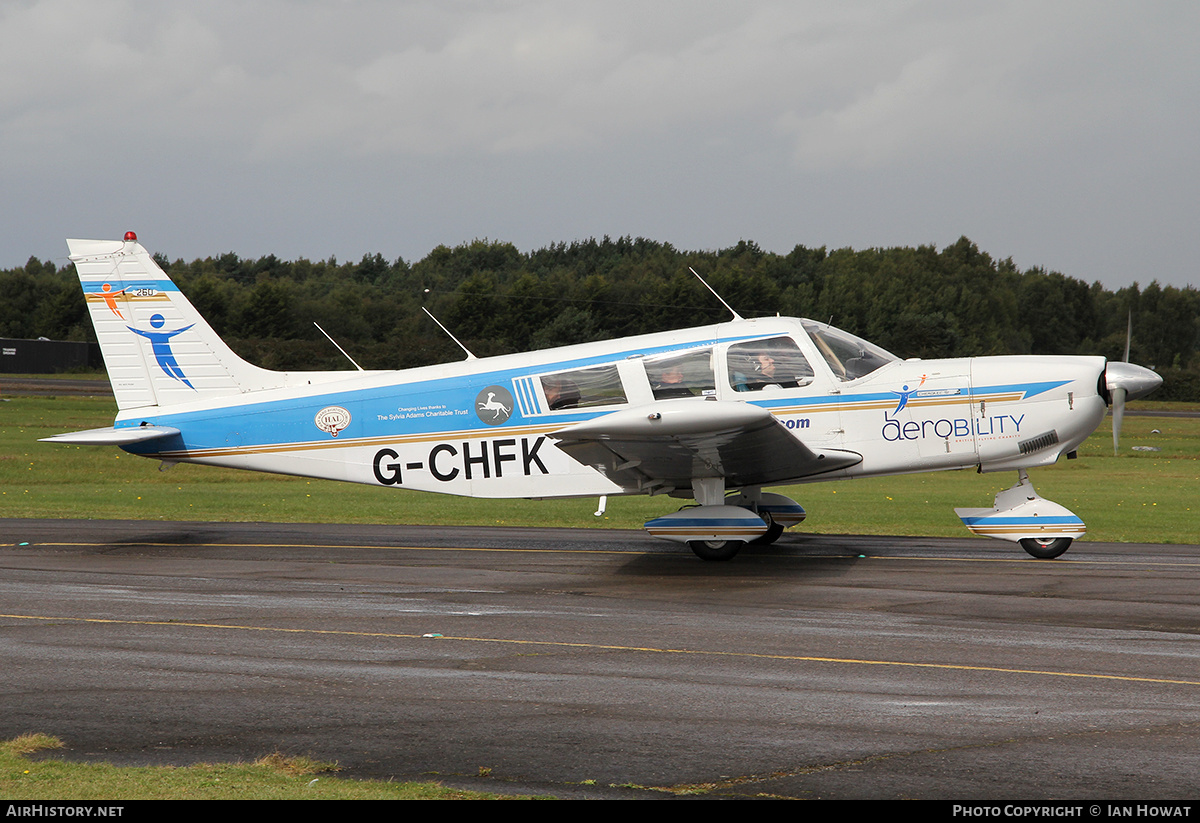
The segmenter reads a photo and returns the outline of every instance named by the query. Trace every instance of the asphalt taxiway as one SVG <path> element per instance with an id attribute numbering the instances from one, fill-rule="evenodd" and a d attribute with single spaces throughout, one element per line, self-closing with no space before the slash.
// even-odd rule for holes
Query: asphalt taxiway
<path id="1" fill-rule="evenodd" d="M 988 540 L 787 535 L 775 548 L 745 552 L 730 563 L 704 563 L 682 547 L 619 531 L 85 521 L 0 520 L 0 737 L 42 731 L 67 741 L 67 756 L 128 764 L 252 759 L 275 750 L 338 761 L 348 777 L 439 779 L 453 785 L 578 797 L 1019 798 L 1195 798 L 1200 788 L 1200 546 L 1077 543 L 1060 561 L 1032 561 L 1014 545 Z"/>

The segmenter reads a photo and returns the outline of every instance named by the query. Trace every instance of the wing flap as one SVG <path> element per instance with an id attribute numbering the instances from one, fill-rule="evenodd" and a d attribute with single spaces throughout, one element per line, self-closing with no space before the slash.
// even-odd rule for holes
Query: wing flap
<path id="1" fill-rule="evenodd" d="M 657 487 L 690 487 L 693 478 L 722 477 L 733 487 L 791 482 L 861 463 L 861 454 L 836 450 L 814 450 L 795 437 L 766 409 L 746 403 L 695 398 L 662 401 L 609 414 L 562 429 L 552 435 L 561 450 L 629 490 L 643 491 Z"/>

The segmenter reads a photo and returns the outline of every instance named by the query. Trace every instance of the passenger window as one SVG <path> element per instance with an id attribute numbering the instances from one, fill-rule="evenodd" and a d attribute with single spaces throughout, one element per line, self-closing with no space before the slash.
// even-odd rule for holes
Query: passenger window
<path id="1" fill-rule="evenodd" d="M 628 402 L 615 364 L 592 368 L 575 370 L 542 376 L 540 382 L 547 409 L 554 410 L 622 404 Z"/>
<path id="2" fill-rule="evenodd" d="M 730 345 L 727 358 L 730 384 L 736 391 L 745 392 L 801 387 L 810 384 L 815 374 L 809 363 L 794 341 L 786 337 Z"/>
<path id="3" fill-rule="evenodd" d="M 643 364 L 656 400 L 680 397 L 704 396 L 715 394 L 715 380 L 711 348 L 682 354 L 674 353 L 645 358 Z"/>

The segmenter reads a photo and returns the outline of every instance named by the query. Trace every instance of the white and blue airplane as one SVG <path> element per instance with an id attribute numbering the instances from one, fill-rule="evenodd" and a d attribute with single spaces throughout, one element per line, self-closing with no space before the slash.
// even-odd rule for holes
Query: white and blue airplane
<path id="1" fill-rule="evenodd" d="M 955 510 L 971 532 L 1016 542 L 1037 559 L 1058 557 L 1086 528 L 1081 518 L 1037 494 L 1025 472 L 1070 457 L 1114 406 L 1114 447 L 1125 401 L 1154 391 L 1162 379 L 1147 368 L 1090 356 L 1000 356 L 908 361 L 828 324 L 793 318 L 740 319 L 697 328 L 395 371 L 276 372 L 250 365 L 229 349 L 130 232 L 120 241 L 68 240 L 119 408 L 113 427 L 46 437 L 50 442 L 111 445 L 170 464 L 186 462 L 476 497 L 503 498 L 602 497 L 645 493 L 694 500 L 693 504 L 645 523 L 653 536 L 686 543 L 701 559 L 726 561 L 747 543 L 766 544 L 806 517 L 801 505 L 765 486 L 955 469 L 1016 470 L 1017 483 L 996 495 L 993 507 Z"/>

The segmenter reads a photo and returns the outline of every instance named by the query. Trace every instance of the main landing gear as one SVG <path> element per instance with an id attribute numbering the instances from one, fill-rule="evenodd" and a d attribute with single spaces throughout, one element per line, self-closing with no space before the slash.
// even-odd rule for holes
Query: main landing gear
<path id="1" fill-rule="evenodd" d="M 654 536 L 686 543 L 701 560 L 724 561 L 732 559 L 747 543 L 760 546 L 774 543 L 787 527 L 802 522 L 806 515 L 802 507 L 794 501 L 782 495 L 762 492 L 760 488 L 750 488 L 725 497 L 723 480 L 705 478 L 693 482 L 693 489 L 698 505 L 648 521 L 644 527 Z"/>
<path id="2" fill-rule="evenodd" d="M 742 548 L 746 545 L 746 541 L 734 540 L 713 540 L 709 541 L 697 540 L 686 543 L 699 558 L 710 561 L 725 561 L 730 560 L 739 553 Z"/>
<path id="3" fill-rule="evenodd" d="M 1034 558 L 1043 559 L 1054 559 L 1063 554 L 1072 545 L 1073 539 L 1068 537 L 1060 537 L 1058 538 L 1026 538 L 1019 541 L 1023 549 Z"/>
<path id="4" fill-rule="evenodd" d="M 770 545 L 777 541 L 784 531 L 785 527 L 780 523 L 774 520 L 772 514 L 768 511 L 760 511 L 759 514 L 763 520 L 767 527 L 767 531 L 755 539 L 750 541 L 750 545 Z"/>

